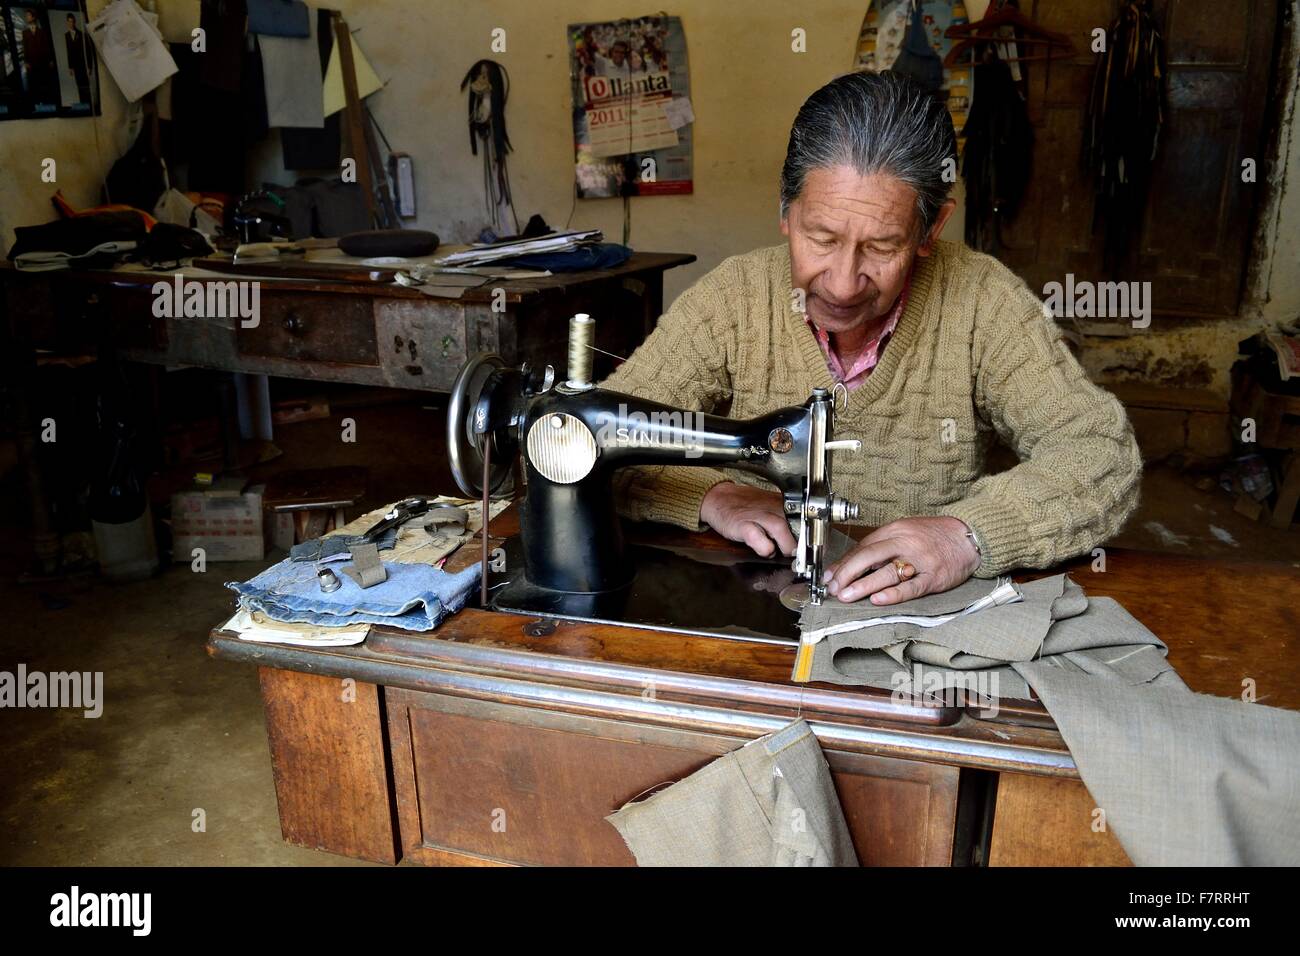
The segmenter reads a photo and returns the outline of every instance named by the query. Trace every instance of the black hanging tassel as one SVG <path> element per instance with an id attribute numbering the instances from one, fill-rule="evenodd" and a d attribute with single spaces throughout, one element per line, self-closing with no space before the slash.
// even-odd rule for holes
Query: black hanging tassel
<path id="1" fill-rule="evenodd" d="M 1001 245 L 1000 224 L 1005 219 L 1013 217 L 1023 196 L 1030 173 L 1033 134 L 1025 102 L 1012 77 L 1008 64 L 999 59 L 989 46 L 984 61 L 975 66 L 973 82 L 974 97 L 964 130 L 965 142 L 962 171 L 966 186 L 965 241 L 971 248 L 996 254 Z"/>
<path id="2" fill-rule="evenodd" d="M 469 88 L 468 107 L 468 124 L 472 154 L 479 155 L 478 144 L 481 139 L 484 146 L 484 169 L 486 200 L 493 223 L 496 224 L 498 206 L 503 203 L 510 206 L 514 214 L 505 155 L 513 150 L 506 128 L 505 108 L 509 90 L 509 79 L 505 68 L 492 60 L 482 59 L 473 64 L 460 84 L 461 92 Z M 514 226 L 518 232 L 517 218 Z"/>
<path id="3" fill-rule="evenodd" d="M 1110 273 L 1126 264 L 1132 239 L 1140 225 L 1163 121 L 1166 66 L 1162 38 L 1151 13 L 1151 0 L 1127 0 L 1108 32 L 1105 51 L 1097 57 L 1082 144 L 1082 164 L 1095 176 L 1096 192 L 1093 228 L 1105 223 L 1104 264 Z"/>

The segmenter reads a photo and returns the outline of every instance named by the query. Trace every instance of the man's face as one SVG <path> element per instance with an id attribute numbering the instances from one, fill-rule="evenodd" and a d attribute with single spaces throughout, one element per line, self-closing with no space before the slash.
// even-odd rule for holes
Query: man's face
<path id="1" fill-rule="evenodd" d="M 611 58 L 614 63 L 621 66 L 624 60 L 626 53 L 626 48 L 619 44 L 615 44 L 610 51 Z"/>
<path id="2" fill-rule="evenodd" d="M 805 290 L 807 316 L 820 328 L 831 333 L 845 333 L 886 315 L 899 296 L 916 255 L 927 255 L 953 206 L 947 202 L 930 234 L 920 243 L 915 190 L 893 176 L 883 174 L 861 175 L 849 166 L 813 170 L 806 178 L 800 196 L 790 205 L 780 227 L 789 240 L 792 286 Z"/>

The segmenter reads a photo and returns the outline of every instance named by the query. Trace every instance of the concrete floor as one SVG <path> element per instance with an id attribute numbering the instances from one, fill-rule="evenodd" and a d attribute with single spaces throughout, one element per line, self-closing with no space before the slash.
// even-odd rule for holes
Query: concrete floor
<path id="1" fill-rule="evenodd" d="M 0 631 L 0 669 L 12 672 L 20 661 L 31 671 L 101 671 L 104 675 L 104 713 L 88 720 L 78 710 L 0 710 L 0 746 L 6 772 L 0 774 L 0 865 L 353 865 L 356 861 L 286 845 L 281 840 L 256 669 L 209 659 L 203 648 L 207 633 L 231 615 L 235 600 L 223 582 L 248 579 L 269 563 L 211 563 L 202 575 L 183 565 L 168 565 L 151 581 L 112 586 L 90 575 L 42 584 L 15 584 L 28 544 L 20 534 L 0 535 L 0 594 L 11 611 L 10 626 Z M 257 482 L 282 469 L 363 463 L 370 468 L 369 493 L 357 513 L 412 493 L 455 493 L 440 435 L 446 408 L 432 398 L 407 405 L 352 408 L 337 412 L 356 419 L 356 443 L 343 444 L 337 422 L 322 419 L 283 427 L 275 437 L 285 455 L 248 473 Z M 12 476 L 0 489 L 0 520 L 11 529 L 21 516 L 11 511 L 21 498 Z M 192 832 L 195 809 L 206 812 L 206 832 Z"/>
<path id="2" fill-rule="evenodd" d="M 0 539 L 0 586 L 11 618 L 0 634 L 0 671 L 25 663 L 29 671 L 101 671 L 105 674 L 104 713 L 96 720 L 68 710 L 5 710 L 0 713 L 0 746 L 6 771 L 0 774 L 0 864 L 83 865 L 347 865 L 353 861 L 282 844 L 255 670 L 209 659 L 202 649 L 208 630 L 228 617 L 234 602 L 222 582 L 251 577 L 262 564 L 215 564 L 199 575 L 185 565 L 169 566 L 153 580 L 114 587 L 87 576 L 55 583 L 15 584 L 25 541 L 12 531 Z M 357 443 L 342 445 L 334 421 L 307 422 L 278 429 L 276 441 L 286 454 L 252 473 L 259 480 L 275 469 L 362 463 L 372 468 L 368 506 L 413 493 L 453 492 L 440 447 L 442 409 L 418 403 L 349 410 L 357 422 Z M 1195 489 L 1192 478 L 1158 466 L 1145 476 L 1142 509 L 1113 545 L 1300 564 L 1300 532 L 1274 530 L 1236 515 L 1225 493 Z M 12 530 L 20 497 L 10 481 L 1 488 L 0 516 Z M 194 810 L 206 813 L 206 833 L 191 830 Z"/>

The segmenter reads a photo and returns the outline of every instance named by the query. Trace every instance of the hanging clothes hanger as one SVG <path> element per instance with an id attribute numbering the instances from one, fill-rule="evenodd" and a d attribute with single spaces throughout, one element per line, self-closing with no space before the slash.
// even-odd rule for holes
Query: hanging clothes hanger
<path id="1" fill-rule="evenodd" d="M 962 62 L 967 53 L 975 54 L 976 50 L 989 44 L 1015 44 L 1026 47 L 1046 47 L 1045 53 L 1016 57 L 1002 57 L 1004 62 L 1048 61 L 1073 56 L 1076 51 L 1073 41 L 1066 34 L 1044 28 L 1023 15 L 1018 8 L 1008 3 L 1002 5 L 979 21 L 951 26 L 945 32 L 945 37 L 958 40 L 944 59 L 944 67 L 953 67 Z M 1001 29 L 1008 26 L 1015 28 L 1015 36 L 1000 35 Z"/>

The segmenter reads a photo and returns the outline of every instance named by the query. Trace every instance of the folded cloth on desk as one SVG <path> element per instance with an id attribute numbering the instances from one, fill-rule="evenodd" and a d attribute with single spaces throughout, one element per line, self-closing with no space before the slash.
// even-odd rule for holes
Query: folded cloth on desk
<path id="1" fill-rule="evenodd" d="M 88 266 L 107 263 L 133 250 L 146 239 L 147 229 L 144 214 L 136 210 L 108 210 L 57 220 L 39 225 L 14 227 L 15 241 L 7 256 L 19 269 L 42 270 L 65 268 L 74 264 Z"/>
<path id="2" fill-rule="evenodd" d="M 605 819 L 616 828 L 641 866 L 857 866 L 858 861 L 824 755 L 808 723 L 801 719 L 716 760 L 690 776 L 641 801 L 632 801 Z"/>
<path id="3" fill-rule="evenodd" d="M 340 627 L 363 623 L 380 624 L 416 631 L 432 630 L 449 614 L 460 609 L 479 580 L 481 564 L 475 564 L 456 574 L 450 574 L 429 565 L 393 562 L 384 562 L 387 579 L 364 590 L 346 576 L 340 576 L 340 589 L 327 594 L 320 589 L 314 564 L 285 559 L 247 582 L 231 582 L 226 585 L 240 594 L 240 607 L 263 613 L 274 621 L 311 624 L 326 627 Z"/>
<path id="4" fill-rule="evenodd" d="M 1122 672 L 1135 683 L 1148 682 L 1168 673 L 1167 680 L 1177 680 L 1165 658 L 1166 646 L 1111 598 L 1088 599 L 1080 586 L 1062 574 L 1014 586 L 1022 599 L 1014 603 L 997 604 L 929 627 L 896 619 L 903 617 L 946 618 L 991 595 L 998 588 L 987 580 L 971 579 L 956 588 L 897 605 L 843 604 L 834 600 L 805 608 L 799 624 L 805 636 L 858 622 L 892 622 L 828 635 L 815 644 L 805 680 L 887 687 L 906 693 L 964 688 L 1006 699 L 1030 699 L 1030 685 L 1012 664 L 1074 651 L 1096 661 L 1122 660 Z M 1063 657 L 1059 666 L 1076 666 Z M 974 680 L 971 671 L 982 672 Z"/>
<path id="5" fill-rule="evenodd" d="M 517 267 L 544 270 L 552 272 L 571 272 L 613 268 L 624 263 L 631 257 L 633 250 L 624 245 L 611 243 L 594 243 L 570 251 L 522 255 L 504 259 L 498 261 Z"/>
<path id="6" fill-rule="evenodd" d="M 1296 865 L 1300 856 L 1300 713 L 1193 693 L 1166 662 L 1166 646 L 1113 599 L 1087 597 L 1071 579 L 1058 575 L 1019 586 L 1023 602 L 990 607 L 929 629 L 906 623 L 884 624 L 828 635 L 812 646 L 811 680 L 889 687 L 905 693 L 963 688 L 996 698 L 1023 699 L 1036 692 L 1060 730 L 1084 782 L 1131 859 L 1139 865 Z M 830 625 L 885 616 L 951 614 L 990 590 L 990 582 L 972 580 L 953 590 L 887 608 L 831 603 L 805 609 L 800 626 L 812 635 Z"/>

